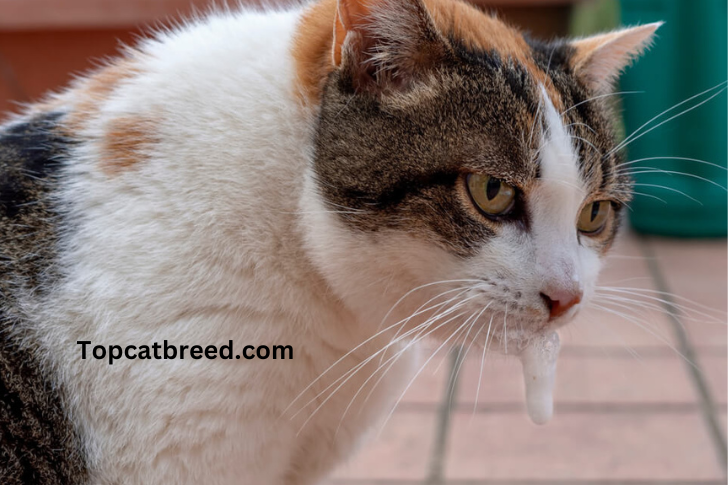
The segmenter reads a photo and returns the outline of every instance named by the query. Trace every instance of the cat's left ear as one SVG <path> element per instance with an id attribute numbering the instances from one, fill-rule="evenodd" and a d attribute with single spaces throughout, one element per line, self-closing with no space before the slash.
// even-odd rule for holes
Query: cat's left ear
<path id="1" fill-rule="evenodd" d="M 332 58 L 334 65 L 342 69 L 351 79 L 357 91 L 380 92 L 405 89 L 444 59 L 449 51 L 449 43 L 439 32 L 422 0 L 338 0 L 334 31 Z"/>
<path id="2" fill-rule="evenodd" d="M 656 30 L 661 26 L 663 22 L 658 22 L 636 27 L 623 29 L 574 41 L 571 44 L 575 51 L 570 61 L 572 69 L 590 88 L 599 93 L 606 93 L 611 91 L 619 75 L 632 61 L 638 57 L 652 44 Z"/>

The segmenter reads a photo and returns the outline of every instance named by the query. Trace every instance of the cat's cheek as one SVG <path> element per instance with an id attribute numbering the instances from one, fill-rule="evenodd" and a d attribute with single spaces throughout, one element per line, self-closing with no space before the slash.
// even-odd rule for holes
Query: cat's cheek
<path id="1" fill-rule="evenodd" d="M 603 257 L 600 252 L 593 248 L 585 247 L 581 247 L 579 251 L 580 265 L 582 269 L 582 279 L 584 283 L 584 297 L 579 309 L 588 307 L 596 289 L 599 275 L 603 266 Z"/>

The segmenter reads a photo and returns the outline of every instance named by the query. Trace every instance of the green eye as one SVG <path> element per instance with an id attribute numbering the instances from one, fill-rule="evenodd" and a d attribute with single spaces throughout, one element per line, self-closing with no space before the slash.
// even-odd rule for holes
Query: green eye
<path id="1" fill-rule="evenodd" d="M 495 216 L 504 215 L 510 211 L 513 207 L 516 193 L 516 189 L 512 186 L 507 184 L 499 179 L 483 174 L 469 174 L 467 178 L 467 183 L 468 189 L 473 200 L 480 210 L 486 214 Z"/>
<path id="2" fill-rule="evenodd" d="M 587 205 L 583 208 L 578 220 L 577 226 L 579 231 L 586 235 L 597 235 L 606 224 L 612 212 L 612 204 L 608 201 L 596 201 Z"/>

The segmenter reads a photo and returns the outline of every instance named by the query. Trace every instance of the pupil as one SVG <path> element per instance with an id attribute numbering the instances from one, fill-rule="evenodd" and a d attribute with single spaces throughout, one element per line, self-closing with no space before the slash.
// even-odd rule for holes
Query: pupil
<path id="1" fill-rule="evenodd" d="M 493 200 L 498 194 L 500 192 L 501 184 L 500 180 L 492 178 L 490 178 L 486 186 L 486 196 L 488 200 Z"/>
<path id="2" fill-rule="evenodd" d="M 594 202 L 592 206 L 591 217 L 590 221 L 593 222 L 596 218 L 599 212 L 600 204 L 599 202 Z"/>

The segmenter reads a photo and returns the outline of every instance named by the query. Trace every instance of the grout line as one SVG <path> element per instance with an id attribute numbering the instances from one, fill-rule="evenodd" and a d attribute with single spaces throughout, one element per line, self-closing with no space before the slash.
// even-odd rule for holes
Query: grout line
<path id="1" fill-rule="evenodd" d="M 561 349 L 559 354 L 560 358 L 563 356 L 583 359 L 596 360 L 607 360 L 624 358 L 630 360 L 635 358 L 634 354 L 622 347 L 575 345 L 566 344 Z M 664 345 L 660 346 L 651 345 L 647 346 L 640 345 L 631 347 L 639 354 L 639 357 L 643 359 L 662 359 L 666 358 L 675 359 L 680 359 L 673 350 L 665 347 Z M 692 347 L 701 355 L 706 356 L 719 356 L 721 357 L 726 355 L 726 348 L 722 346 L 701 345 Z M 608 354 L 593 352 L 597 348 L 605 348 L 609 350 Z"/>
<path id="2" fill-rule="evenodd" d="M 690 414 L 701 411 L 701 403 L 691 402 L 603 402 L 573 401 L 571 402 L 555 402 L 555 412 L 561 415 L 574 414 L 642 414 L 669 414 L 673 415 Z M 526 411 L 524 402 L 506 401 L 479 404 L 475 407 L 475 414 L 491 413 L 510 414 L 516 413 L 525 416 Z M 398 405 L 396 412 L 409 413 L 432 413 L 441 411 L 441 405 L 425 402 L 405 402 Z M 465 401 L 456 403 L 451 406 L 451 413 L 473 413 L 474 402 Z M 716 404 L 714 408 L 721 412 L 728 412 L 728 404 Z"/>
<path id="3" fill-rule="evenodd" d="M 446 452 L 447 440 L 450 428 L 450 422 L 452 413 L 454 406 L 452 397 L 457 393 L 458 369 L 462 363 L 462 353 L 459 346 L 452 348 L 449 355 L 449 368 L 450 370 L 447 385 L 438 411 L 438 419 L 428 474 L 424 483 L 428 485 L 439 485 L 443 483 L 443 472 Z"/>
<path id="4" fill-rule="evenodd" d="M 670 320 L 676 337 L 680 352 L 687 358 L 686 366 L 699 398 L 701 411 L 716 451 L 721 466 L 724 472 L 728 471 L 728 446 L 720 423 L 716 415 L 716 405 L 706 381 L 695 350 L 681 320 L 668 286 L 660 267 L 655 257 L 656 255 L 650 243 L 649 238 L 639 236 L 639 243 L 658 291 L 664 292 L 664 301 L 663 305 Z"/>
<path id="5" fill-rule="evenodd" d="M 617 402 L 555 402 L 554 407 L 554 412 L 560 415 L 577 414 L 669 414 L 690 414 L 701 410 L 699 404 L 682 402 L 668 403 L 653 402 L 655 403 Z M 526 416 L 526 409 L 523 403 L 504 402 L 498 403 L 479 404 L 476 408 L 476 413 L 520 413 Z M 464 402 L 453 408 L 457 412 L 472 411 L 473 403 Z M 728 409 L 727 406 L 721 406 L 722 410 Z"/>

